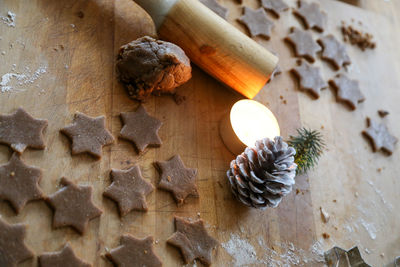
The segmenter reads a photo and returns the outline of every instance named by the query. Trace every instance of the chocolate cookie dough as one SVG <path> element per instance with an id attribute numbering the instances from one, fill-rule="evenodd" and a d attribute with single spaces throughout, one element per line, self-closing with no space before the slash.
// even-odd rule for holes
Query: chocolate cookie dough
<path id="1" fill-rule="evenodd" d="M 126 140 L 133 142 L 139 152 L 143 152 L 148 146 L 160 146 L 162 142 L 158 134 L 159 129 L 162 125 L 162 122 L 156 118 L 149 115 L 145 109 L 143 105 L 140 105 L 135 112 L 123 112 L 120 114 L 123 124 L 123 126 L 120 132 L 120 137 Z"/>
<path id="2" fill-rule="evenodd" d="M 121 216 L 125 216 L 127 214 L 132 210 L 147 211 L 148 209 L 146 200 L 146 196 L 151 193 L 154 189 L 153 185 L 149 182 L 144 179 L 138 166 L 134 166 L 127 170 L 120 170 L 112 169 L 110 173 L 110 177 L 112 178 L 112 184 L 107 188 L 103 194 L 104 196 L 109 198 L 118 203 L 119 211 Z"/>
<path id="3" fill-rule="evenodd" d="M 16 267 L 18 263 L 22 262 L 34 256 L 32 250 L 28 249 L 24 242 L 26 235 L 26 227 L 21 224 L 16 224 L 10 225 L 0 218 L 0 266 L 11 267 Z"/>
<path id="4" fill-rule="evenodd" d="M 293 47 L 295 52 L 295 56 L 298 57 L 302 57 L 306 59 L 311 63 L 315 62 L 316 55 L 320 50 L 321 52 L 321 48 L 318 44 L 313 38 L 310 32 L 301 30 L 295 27 L 290 28 L 290 33 L 285 39 L 285 41 L 289 42 Z"/>
<path id="5" fill-rule="evenodd" d="M 398 139 L 390 134 L 387 127 L 383 124 L 381 123 L 377 123 L 369 118 L 367 118 L 367 126 L 369 127 L 362 132 L 364 136 L 368 138 L 372 146 L 373 152 L 375 152 L 381 150 L 389 155 L 390 155 L 394 152 L 395 146 L 398 141 Z"/>
<path id="6" fill-rule="evenodd" d="M 278 18 L 280 17 L 280 13 L 281 13 L 288 10 L 289 8 L 289 6 L 282 0 L 261 0 L 261 3 L 262 7 L 271 12 Z"/>
<path id="7" fill-rule="evenodd" d="M 126 234 L 121 237 L 120 246 L 111 250 L 111 251 L 106 254 L 106 257 L 111 261 L 118 267 L 140 267 L 144 266 L 149 267 L 161 267 L 162 263 L 155 253 L 153 247 L 153 237 L 150 236 L 143 239 L 139 239 L 132 236 L 128 234 Z"/>
<path id="8" fill-rule="evenodd" d="M 329 81 L 329 84 L 335 89 L 336 93 L 336 98 L 338 102 L 342 102 L 348 105 L 351 110 L 355 110 L 358 104 L 366 100 L 360 89 L 358 80 L 352 80 L 343 74 L 339 74 Z"/>
<path id="9" fill-rule="evenodd" d="M 298 3 L 298 9 L 293 11 L 293 13 L 302 19 L 305 25 L 306 30 L 307 29 L 314 29 L 319 32 L 323 32 L 325 27 L 326 27 L 327 21 L 327 14 L 324 12 L 320 10 L 320 8 L 319 4 L 315 3 L 309 3 L 305 1 L 299 0 Z"/>
<path id="10" fill-rule="evenodd" d="M 303 91 L 309 92 L 314 98 L 318 99 L 320 96 L 320 90 L 328 87 L 327 83 L 322 77 L 321 71 L 319 67 L 314 67 L 310 64 L 305 61 L 300 61 L 299 65 L 291 70 L 292 73 L 296 75 L 299 80 L 300 90 Z"/>
<path id="11" fill-rule="evenodd" d="M 8 163 L 0 166 L 0 199 L 6 200 L 10 203 L 14 210 L 18 213 L 23 209 L 27 202 L 34 200 L 43 199 L 44 196 L 38 184 L 42 176 L 42 172 L 40 169 L 28 166 L 20 159 L 17 153 L 14 153 Z"/>
<path id="12" fill-rule="evenodd" d="M 220 4 L 215 0 L 200 0 L 201 4 L 202 3 L 214 12 L 221 17 L 226 20 L 228 16 L 228 9 Z"/>
<path id="13" fill-rule="evenodd" d="M 43 140 L 43 130 L 47 127 L 48 123 L 46 120 L 35 119 L 22 108 L 18 108 L 13 114 L 9 115 L 0 115 L 0 144 L 4 144 L 8 145 L 15 151 L 22 154 L 27 147 L 38 149 L 45 149 L 45 144 Z"/>
<path id="14" fill-rule="evenodd" d="M 145 36 L 122 46 L 119 51 L 116 65 L 118 78 L 122 82 L 131 98 L 143 101 L 151 94 L 159 95 L 165 93 L 174 94 L 175 88 L 187 82 L 191 77 L 191 67 L 189 59 L 181 48 L 174 44 Z"/>
<path id="15" fill-rule="evenodd" d="M 63 176 L 60 183 L 63 187 L 59 190 L 48 197 L 48 202 L 54 211 L 53 223 L 53 227 L 56 228 L 67 226 L 71 226 L 72 227 L 81 234 L 83 234 L 87 227 L 89 220 L 99 217 L 103 212 L 95 206 L 92 201 L 92 186 L 78 186 L 74 184 L 69 180 Z"/>
<path id="16" fill-rule="evenodd" d="M 318 39 L 318 43 L 320 44 L 323 49 L 322 53 L 321 58 L 331 63 L 335 70 L 339 70 L 342 66 L 344 67 L 351 64 L 351 62 L 350 58 L 347 53 L 346 48 L 343 44 L 338 41 L 332 34 L 325 36 Z"/>
<path id="17" fill-rule="evenodd" d="M 250 33 L 251 37 L 260 36 L 262 36 L 269 40 L 271 36 L 271 30 L 274 24 L 271 20 L 269 20 L 265 11 L 263 8 L 260 8 L 255 10 L 246 6 L 243 9 L 243 15 L 237 20 L 240 22 L 244 24 L 248 29 Z"/>
<path id="18" fill-rule="evenodd" d="M 185 263 L 193 262 L 196 258 L 206 266 L 212 265 L 211 264 L 212 251 L 218 246 L 218 242 L 208 234 L 205 228 L 203 220 L 200 219 L 192 222 L 186 219 L 175 216 L 175 222 L 176 232 L 166 241 L 170 244 L 179 248 L 181 252 L 184 259 Z"/>
<path id="19" fill-rule="evenodd" d="M 105 117 L 103 116 L 93 118 L 86 115 L 77 111 L 72 124 L 59 130 L 64 134 L 72 141 L 72 155 L 83 153 L 88 153 L 100 160 L 102 153 L 102 147 L 113 143 L 114 139 L 110 132 L 105 128 Z"/>
<path id="20" fill-rule="evenodd" d="M 156 165 L 160 173 L 161 177 L 158 187 L 159 188 L 169 191 L 172 193 L 178 205 L 183 204 L 183 201 L 190 195 L 195 197 L 199 197 L 198 191 L 196 186 L 195 181 L 197 174 L 197 170 L 195 169 L 186 168 L 179 155 L 177 155 L 167 161 L 157 162 L 156 161 Z"/>
<path id="21" fill-rule="evenodd" d="M 81 260 L 81 259 L 77 258 L 74 252 L 68 243 L 63 247 L 61 251 L 45 253 L 38 257 L 39 259 L 39 266 L 42 267 L 61 267 L 59 266 L 68 267 L 91 267 L 92 265 Z"/>

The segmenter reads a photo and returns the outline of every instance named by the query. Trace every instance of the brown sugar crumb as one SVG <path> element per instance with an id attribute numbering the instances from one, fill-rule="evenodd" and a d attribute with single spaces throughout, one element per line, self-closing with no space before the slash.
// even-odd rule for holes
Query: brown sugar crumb
<path id="1" fill-rule="evenodd" d="M 287 104 L 287 100 L 283 100 L 283 104 L 287 105 L 285 104 Z"/>
<path id="2" fill-rule="evenodd" d="M 378 115 L 382 118 L 387 117 L 385 116 L 389 115 L 389 112 L 385 110 L 378 110 Z"/>
<path id="3" fill-rule="evenodd" d="M 382 168 L 378 168 L 377 171 L 377 172 L 381 172 L 382 170 Z"/>
<path id="4" fill-rule="evenodd" d="M 300 193 L 301 191 L 298 189 L 296 189 L 296 195 Z"/>
<path id="5" fill-rule="evenodd" d="M 284 98 L 281 94 L 280 97 L 280 99 L 283 99 Z"/>
<path id="6" fill-rule="evenodd" d="M 178 94 L 179 93 L 175 93 L 174 95 L 173 93 L 173 98 L 176 104 L 179 105 L 186 101 L 186 96 Z"/>
<path id="7" fill-rule="evenodd" d="M 167 176 L 167 179 L 170 183 L 171 181 L 171 177 L 169 176 Z"/>
<path id="8" fill-rule="evenodd" d="M 331 236 L 327 233 L 323 233 L 322 236 L 324 239 L 329 239 L 330 237 Z"/>
<path id="9" fill-rule="evenodd" d="M 10 176 L 13 176 L 11 177 L 15 176 L 15 172 L 13 170 L 10 174 Z"/>
<path id="10" fill-rule="evenodd" d="M 144 250 L 144 254 L 147 254 L 149 252 L 146 250 Z"/>
<path id="11" fill-rule="evenodd" d="M 337 201 L 338 200 L 334 199 L 333 202 L 336 203 Z"/>
<path id="12" fill-rule="evenodd" d="M 324 129 L 324 125 L 321 125 L 321 129 Z"/>
<path id="13" fill-rule="evenodd" d="M 363 51 L 366 49 L 375 49 L 376 47 L 376 42 L 371 39 L 373 39 L 373 35 L 369 33 L 365 33 L 360 30 L 353 28 L 353 26 L 344 24 L 343 22 L 341 29 L 343 36 L 345 42 L 349 42 L 352 45 L 356 45 Z"/>

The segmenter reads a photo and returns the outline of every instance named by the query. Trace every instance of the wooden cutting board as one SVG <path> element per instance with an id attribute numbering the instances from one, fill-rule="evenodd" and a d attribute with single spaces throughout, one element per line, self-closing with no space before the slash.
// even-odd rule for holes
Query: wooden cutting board
<path id="1" fill-rule="evenodd" d="M 0 93 L 0 113 L 11 113 L 20 105 L 36 117 L 50 121 L 45 136 L 47 147 L 44 151 L 27 150 L 21 158 L 29 164 L 43 168 L 44 174 L 40 184 L 47 195 L 57 191 L 60 177 L 65 176 L 78 183 L 93 185 L 93 201 L 104 211 L 103 215 L 89 223 L 88 230 L 82 237 L 69 228 L 51 229 L 52 212 L 44 202 L 31 203 L 17 216 L 6 202 L 0 202 L 0 215 L 10 223 L 22 222 L 28 225 L 26 244 L 38 255 L 46 251 L 59 250 L 65 242 L 70 242 L 77 255 L 96 266 L 112 266 L 103 256 L 107 248 L 117 247 L 121 234 L 129 233 L 139 237 L 151 235 L 158 241 L 154 248 L 167 267 L 183 265 L 178 250 L 165 244 L 166 239 L 174 232 L 173 215 L 195 218 L 199 216 L 205 220 L 208 231 L 222 243 L 214 255 L 214 266 L 250 265 L 263 267 L 268 263 L 274 266 L 294 265 L 297 259 L 300 266 L 320 266 L 318 253 L 337 245 L 347 248 L 358 245 L 366 261 L 375 266 L 390 262 L 400 251 L 399 208 L 396 204 L 400 187 L 397 175 L 400 170 L 398 149 L 390 158 L 372 151 L 360 132 L 364 129 L 366 115 L 378 120 L 376 109 L 386 109 L 391 113 L 384 121 L 394 135 L 400 137 L 400 126 L 395 119 L 400 110 L 398 89 L 400 84 L 400 55 L 395 46 L 399 41 L 395 27 L 384 17 L 335 1 L 325 0 L 319 2 L 329 14 L 328 31 L 341 38 L 338 27 L 341 20 L 362 20 L 362 28 L 374 34 L 378 43 L 377 50 L 363 52 L 348 45 L 348 50 L 353 62 L 348 76 L 359 80 L 367 100 L 354 112 L 335 102 L 334 93 L 328 88 L 317 101 L 298 91 L 295 79 L 287 72 L 296 64 L 291 48 L 282 41 L 291 25 L 300 27 L 300 23 L 290 12 L 286 12 L 276 23 L 271 41 L 254 38 L 266 47 L 278 53 L 283 73 L 263 89 L 255 99 L 270 107 L 277 117 L 284 137 L 294 134 L 299 126 L 321 129 L 327 144 L 327 149 L 317 169 L 304 176 L 297 177 L 294 192 L 284 199 L 278 208 L 261 211 L 246 208 L 233 199 L 225 175 L 229 163 L 234 157 L 224 146 L 219 136 L 218 127 L 220 119 L 241 96 L 226 88 L 194 66 L 192 80 L 177 90 L 187 98 L 183 104 L 177 106 L 171 97 L 152 97 L 144 104 L 149 113 L 163 121 L 160 133 L 164 145 L 137 155 L 131 143 L 119 140 L 112 146 L 104 147 L 102 160 L 97 161 L 86 155 L 71 157 L 69 141 L 58 130 L 71 122 L 75 111 L 81 111 L 91 116 L 106 115 L 108 129 L 117 137 L 121 127 L 119 112 L 134 111 L 138 104 L 129 100 L 115 76 L 115 57 L 120 46 L 143 35 L 156 35 L 151 20 L 144 12 L 129 0 L 52 1 L 48 0 L 0 0 L 0 16 L 4 16 L 9 9 L 16 14 L 16 27 L 10 27 L 0 22 L 0 50 L 6 53 L 0 56 L 0 75 L 19 72 L 31 78 L 21 85 L 10 82 L 13 88 L 10 92 Z M 169 193 L 157 189 L 147 198 L 149 209 L 148 213 L 132 212 L 122 219 L 118 215 L 115 203 L 102 197 L 102 192 L 110 184 L 109 173 L 110 168 L 123 169 L 136 164 L 141 167 L 144 177 L 157 185 L 158 175 L 153 166 L 153 161 L 166 160 L 178 153 L 187 166 L 198 169 L 197 183 L 200 193 L 200 199 L 188 199 L 185 205 L 178 207 Z M 234 0 L 219 1 L 230 9 L 229 21 L 246 33 L 246 28 L 236 22 L 242 9 Z M 6 163 L 12 152 L 6 146 L 0 146 L 0 163 Z M 322 67 L 326 80 L 335 74 L 327 64 L 319 60 L 315 63 Z M 321 205 L 332 217 L 328 224 L 322 224 L 319 211 Z M 244 0 L 245 5 L 257 8 L 257 0 Z M 36 266 L 36 260 L 30 260 L 20 266 Z M 331 235 L 330 239 L 324 241 L 320 235 L 325 232 Z M 285 0 L 293 7 L 294 1 Z M 83 19 L 78 16 L 78 12 L 83 12 Z"/>

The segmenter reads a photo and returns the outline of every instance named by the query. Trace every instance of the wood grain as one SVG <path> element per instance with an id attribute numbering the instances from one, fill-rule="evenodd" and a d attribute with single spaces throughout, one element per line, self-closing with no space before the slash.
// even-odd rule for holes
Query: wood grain
<path id="1" fill-rule="evenodd" d="M 152 97 L 144 104 L 149 113 L 164 122 L 160 132 L 163 143 L 162 147 L 150 149 L 138 156 L 131 143 L 119 139 L 114 146 L 104 147 L 102 161 L 96 161 L 88 155 L 70 156 L 70 142 L 58 130 L 71 122 L 75 112 L 80 111 L 92 116 L 105 115 L 108 129 L 117 137 L 121 127 L 119 113 L 135 110 L 138 104 L 128 99 L 124 90 L 115 78 L 115 57 L 121 45 L 146 34 L 154 36 L 155 30 L 150 18 L 137 6 L 129 0 L 80 0 L 62 1 L 40 0 L 0 0 L 0 17 L 8 10 L 16 12 L 16 28 L 11 28 L 0 22 L 0 51 L 5 51 L 6 55 L 0 55 L 0 76 L 11 71 L 13 63 L 17 72 L 25 73 L 25 65 L 34 70 L 41 66 L 47 66 L 47 72 L 23 90 L 0 94 L 0 113 L 11 113 L 20 105 L 36 117 L 50 120 L 45 134 L 47 147 L 44 151 L 27 150 L 21 158 L 27 163 L 42 168 L 44 175 L 40 185 L 47 195 L 57 191 L 60 177 L 65 176 L 75 182 L 93 185 L 93 202 L 104 210 L 103 215 L 89 223 L 88 231 L 82 237 L 70 229 L 51 229 L 52 210 L 43 202 L 32 202 L 17 216 L 6 202 L 0 202 L 0 215 L 10 223 L 22 222 L 28 225 L 27 245 L 38 255 L 46 251 L 57 251 L 68 241 L 80 257 L 96 266 L 112 266 L 103 256 L 107 248 L 118 246 L 120 236 L 126 232 L 141 238 L 151 234 L 158 242 L 154 248 L 166 266 L 180 266 L 182 262 L 178 250 L 164 243 L 174 230 L 173 215 L 197 218 L 199 213 L 206 223 L 209 232 L 222 243 L 227 243 L 235 234 L 255 247 L 256 258 L 263 259 L 271 253 L 260 242 L 282 254 L 286 251 L 279 244 L 294 244 L 296 256 L 301 248 L 307 252 L 318 239 L 325 251 L 335 245 L 347 248 L 356 245 L 360 246 L 364 258 L 373 266 L 381 266 L 393 260 L 400 250 L 399 208 L 396 204 L 400 187 L 397 175 L 400 170 L 398 148 L 390 158 L 373 152 L 361 135 L 367 115 L 380 121 L 376 113 L 377 109 L 386 109 L 391 113 L 384 121 L 395 136 L 400 137 L 400 125 L 396 122 L 399 112 L 400 54 L 396 46 L 400 41 L 397 32 L 399 21 L 395 15 L 398 3 L 394 1 L 380 5 L 361 1 L 360 5 L 380 12 L 383 16 L 333 0 L 321 0 L 321 6 L 330 13 L 328 31 L 340 38 L 338 27 L 341 20 L 361 20 L 365 29 L 374 34 L 378 44 L 377 50 L 362 52 L 354 47 L 347 46 L 353 65 L 349 71 L 349 76 L 359 80 L 367 100 L 354 113 L 337 103 L 331 90 L 325 90 L 317 101 L 298 91 L 296 81 L 288 72 L 296 63 L 291 48 L 282 41 L 291 26 L 302 26 L 289 10 L 276 20 L 271 41 L 255 38 L 258 43 L 278 53 L 283 74 L 264 87 L 255 99 L 269 107 L 277 117 L 285 138 L 301 126 L 322 130 L 328 147 L 317 169 L 306 175 L 297 177 L 294 192 L 284 199 L 279 207 L 264 212 L 245 208 L 233 199 L 224 175 L 233 156 L 224 146 L 219 136 L 218 127 L 220 119 L 241 96 L 216 81 L 195 66 L 192 79 L 177 91 L 187 99 L 178 107 L 170 96 Z M 102 197 L 102 192 L 110 184 L 109 173 L 110 168 L 127 168 L 135 164 L 140 166 L 144 177 L 154 184 L 158 183 L 158 175 L 153 165 L 154 161 L 168 159 L 178 153 L 187 166 L 198 169 L 199 199 L 190 198 L 184 206 L 177 207 L 169 192 L 156 190 L 147 197 L 149 208 L 148 213 L 132 212 L 120 220 L 115 203 Z M 220 0 L 230 10 L 229 21 L 246 34 L 246 29 L 235 20 L 241 13 L 241 8 L 234 0 Z M 215 266 L 231 266 L 233 258 L 223 247 L 219 247 L 214 256 Z M 6 163 L 12 151 L 0 145 L 0 164 Z M 335 74 L 328 65 L 318 60 L 326 80 Z M 322 223 L 319 211 L 321 205 L 332 217 L 328 224 Z M 259 3 L 254 0 L 244 0 L 244 4 L 256 8 Z M 20 266 L 37 266 L 36 260 L 30 260 Z M 324 241 L 321 236 L 325 231 L 332 237 Z M 320 266 L 320 263 L 310 262 L 304 266 Z M 295 0 L 286 0 L 293 8 Z M 370 233 L 376 233 L 376 238 L 371 240 Z M 83 19 L 77 16 L 78 12 L 83 12 Z M 284 261 L 276 255 L 275 260 Z"/>

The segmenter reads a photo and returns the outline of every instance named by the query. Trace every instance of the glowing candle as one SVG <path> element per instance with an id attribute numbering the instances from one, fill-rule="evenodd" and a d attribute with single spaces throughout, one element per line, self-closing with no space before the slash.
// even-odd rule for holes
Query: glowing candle
<path id="1" fill-rule="evenodd" d="M 220 124 L 220 133 L 224 143 L 230 151 L 236 155 L 242 153 L 247 146 L 254 146 L 256 141 L 267 137 L 271 139 L 280 135 L 280 129 L 277 120 L 271 111 L 267 107 L 256 101 L 252 100 L 240 100 L 234 104 L 230 111 L 223 119 Z"/>

